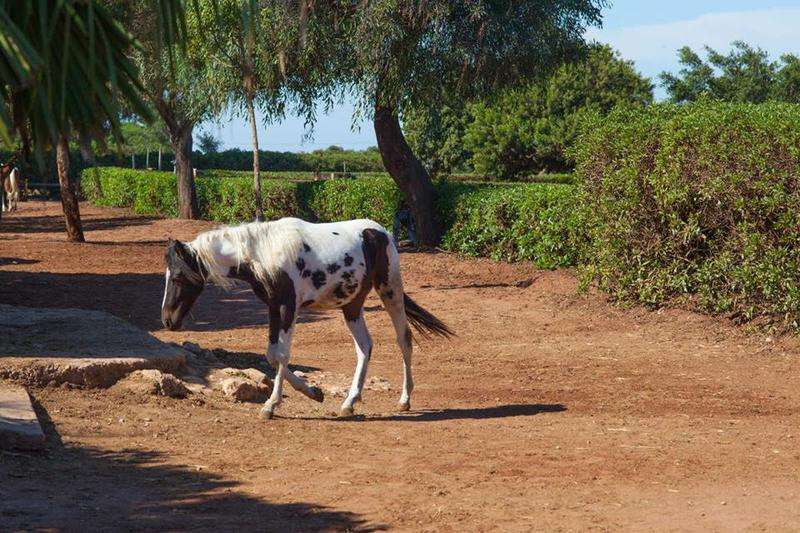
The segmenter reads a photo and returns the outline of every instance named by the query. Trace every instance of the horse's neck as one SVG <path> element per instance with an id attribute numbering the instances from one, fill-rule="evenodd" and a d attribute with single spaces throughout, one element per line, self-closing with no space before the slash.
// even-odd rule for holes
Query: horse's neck
<path id="1" fill-rule="evenodd" d="M 210 240 L 209 246 L 209 250 L 213 255 L 214 265 L 210 265 L 216 268 L 220 276 L 226 276 L 231 267 L 238 267 L 240 262 L 240 255 L 235 245 L 223 235 L 218 235 Z"/>

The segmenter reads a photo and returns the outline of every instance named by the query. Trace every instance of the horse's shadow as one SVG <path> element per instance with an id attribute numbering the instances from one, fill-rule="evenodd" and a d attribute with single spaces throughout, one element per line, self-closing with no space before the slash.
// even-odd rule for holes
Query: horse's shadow
<path id="1" fill-rule="evenodd" d="M 390 415 L 358 415 L 347 417 L 328 418 L 332 421 L 395 422 L 436 422 L 454 420 L 477 420 L 527 416 L 533 416 L 544 413 L 555 413 L 567 411 L 567 407 L 562 404 L 511 404 L 480 408 L 425 409 Z M 313 418 L 300 418 L 310 420 Z"/>

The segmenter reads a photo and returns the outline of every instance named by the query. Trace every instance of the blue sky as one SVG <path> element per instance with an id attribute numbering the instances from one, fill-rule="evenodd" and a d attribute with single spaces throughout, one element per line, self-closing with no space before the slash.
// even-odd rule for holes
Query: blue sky
<path id="1" fill-rule="evenodd" d="M 697 49 L 706 44 L 725 51 L 733 40 L 742 40 L 761 47 L 777 57 L 784 52 L 800 53 L 800 41 L 797 37 L 800 26 L 800 0 L 673 0 L 666 2 L 655 0 L 614 0 L 611 6 L 605 9 L 603 29 L 590 29 L 586 37 L 610 44 L 620 51 L 623 57 L 634 60 L 638 69 L 655 81 L 660 71 L 677 69 L 676 50 L 685 44 Z M 320 113 L 311 139 L 303 139 L 305 131 L 302 119 L 288 117 L 280 124 L 258 124 L 261 149 L 287 151 L 307 151 L 335 144 L 348 148 L 361 149 L 376 144 L 371 124 L 362 122 L 359 129 L 351 130 L 353 105 L 345 103 L 335 107 L 327 116 Z M 249 128 L 242 118 L 234 118 L 203 124 L 195 130 L 196 134 L 203 130 L 210 131 L 222 141 L 224 148 L 250 149 Z M 658 96 L 664 93 L 657 89 Z"/>

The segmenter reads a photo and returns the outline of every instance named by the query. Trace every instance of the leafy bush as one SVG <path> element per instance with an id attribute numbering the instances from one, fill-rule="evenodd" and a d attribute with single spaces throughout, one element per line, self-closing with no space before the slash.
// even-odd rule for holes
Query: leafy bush
<path id="1" fill-rule="evenodd" d="M 438 176 L 444 173 L 456 173 L 470 167 L 487 179 L 531 181 L 525 178 L 544 170 L 550 172 L 571 170 L 575 164 L 567 154 L 567 150 L 574 142 L 582 116 L 590 112 L 608 113 L 618 103 L 650 104 L 653 98 L 651 81 L 638 73 L 631 62 L 623 60 L 614 50 L 605 45 L 592 45 L 583 59 L 561 65 L 549 76 L 532 81 L 528 84 L 495 91 L 475 100 L 436 101 L 434 105 L 405 108 L 403 114 L 403 129 L 412 148 L 429 171 Z"/>
<path id="2" fill-rule="evenodd" d="M 710 312 L 727 313 L 737 318 L 779 317 L 797 327 L 800 323 L 800 119 L 800 106 L 785 104 L 750 105 L 702 102 L 683 106 L 659 105 L 644 109 L 626 108 L 614 110 L 606 120 L 596 116 L 586 123 L 574 152 L 583 181 L 578 195 L 589 233 L 587 276 L 616 297 L 657 305 L 676 299 Z"/>
<path id="3" fill-rule="evenodd" d="M 391 229 L 395 213 L 401 204 L 402 195 L 389 177 L 366 177 L 364 178 L 339 180 L 335 179 L 304 183 L 300 187 L 303 192 L 304 202 L 317 219 L 323 221 L 332 221 L 362 218 L 369 218 Z"/>

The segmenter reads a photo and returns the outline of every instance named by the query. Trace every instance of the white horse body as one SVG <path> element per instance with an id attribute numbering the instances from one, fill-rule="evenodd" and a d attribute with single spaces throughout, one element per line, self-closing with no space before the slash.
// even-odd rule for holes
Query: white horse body
<path id="1" fill-rule="evenodd" d="M 18 168 L 14 167 L 9 174 L 8 178 L 5 182 L 5 197 L 7 198 L 8 206 L 5 199 L 2 203 L 2 211 L 16 211 L 18 207 L 18 203 L 20 195 L 20 172 Z"/>
<path id="2" fill-rule="evenodd" d="M 206 280 L 228 287 L 235 280 L 247 281 L 259 297 L 267 303 L 270 319 L 270 331 L 267 358 L 278 369 L 272 394 L 262 410 L 264 417 L 270 417 L 281 400 L 282 379 L 286 379 L 295 388 L 316 401 L 322 401 L 322 390 L 307 385 L 303 379 L 288 371 L 291 340 L 298 312 L 304 308 L 328 309 L 341 308 L 356 347 L 357 365 L 349 393 L 341 407 L 341 414 L 352 415 L 354 402 L 360 400 L 373 343 L 364 321 L 363 304 L 370 289 L 376 290 L 392 320 L 404 363 L 404 382 L 400 402 L 401 409 L 409 410 L 413 381 L 411 371 L 412 337 L 408 322 L 421 332 L 449 336 L 453 333 L 439 320 L 416 304 L 404 293 L 397 250 L 389 233 L 378 223 L 365 219 L 315 225 L 292 217 L 271 222 L 243 224 L 202 233 L 189 243 L 172 242 L 167 253 L 167 280 L 162 308 L 162 319 L 167 327 L 178 325 L 196 297 L 194 293 L 181 295 L 181 286 L 198 294 L 197 285 Z M 180 277 L 177 284 L 170 281 Z"/>
<path id="3" fill-rule="evenodd" d="M 256 278 L 265 283 L 274 278 L 277 272 L 286 272 L 293 282 L 299 305 L 312 301 L 304 306 L 319 309 L 339 308 L 353 300 L 355 292 L 343 290 L 347 297 L 337 297 L 335 293 L 339 283 L 330 280 L 340 280 L 343 274 L 350 278 L 351 283 L 364 278 L 366 267 L 362 235 L 365 228 L 387 233 L 381 225 L 368 219 L 353 220 L 333 223 L 315 224 L 294 218 L 284 218 L 273 222 L 244 224 L 203 233 L 188 244 L 210 268 L 207 279 L 225 287 L 231 283 L 230 270 L 244 264 L 252 264 Z M 393 245 L 387 248 L 389 271 L 397 274 L 396 283 L 400 283 L 398 253 Z"/>

